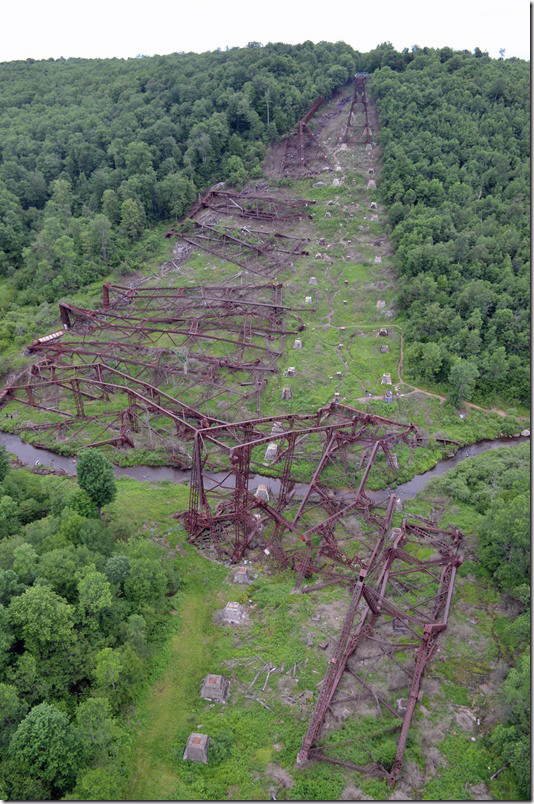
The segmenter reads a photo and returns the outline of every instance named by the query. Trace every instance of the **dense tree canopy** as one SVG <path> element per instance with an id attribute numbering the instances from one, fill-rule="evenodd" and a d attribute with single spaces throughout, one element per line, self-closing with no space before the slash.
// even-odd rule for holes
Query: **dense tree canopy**
<path id="1" fill-rule="evenodd" d="M 450 382 L 455 400 L 469 398 L 474 391 L 498 394 L 507 399 L 529 402 L 529 251 L 530 247 L 529 180 L 530 135 L 529 86 L 529 63 L 516 60 L 492 60 L 480 52 L 474 55 L 422 48 L 401 73 L 386 65 L 373 75 L 372 86 L 380 117 L 384 162 L 379 191 L 388 207 L 396 253 L 401 308 L 409 322 L 406 333 L 411 344 L 407 351 L 407 365 L 414 375 L 431 381 Z"/>
<path id="2" fill-rule="evenodd" d="M 519 791 L 526 801 L 530 799 L 530 570 L 531 561 L 529 491 L 530 487 L 530 444 L 523 444 L 512 449 L 499 449 L 466 461 L 433 483 L 432 488 L 437 492 L 444 492 L 455 501 L 472 506 L 482 515 L 478 530 L 479 542 L 476 554 L 477 564 L 492 580 L 508 601 L 512 601 L 516 616 L 503 617 L 498 626 L 504 654 L 513 665 L 504 680 L 498 700 L 500 722 L 488 736 L 488 741 L 502 765 L 510 765 Z"/>
<path id="3" fill-rule="evenodd" d="M 77 464 L 77 478 L 79 486 L 87 494 L 98 510 L 103 506 L 111 502 L 116 497 L 116 487 L 113 472 L 113 468 L 109 461 L 94 449 L 86 449 L 81 452 Z"/>
<path id="4" fill-rule="evenodd" d="M 87 517 L 74 510 L 82 492 L 71 482 L 51 476 L 45 477 L 6 470 L 0 485 L 0 500 L 8 500 L 15 525 L 0 534 L 0 788 L 6 798 L 38 800 L 60 798 L 73 787 L 78 774 L 97 763 L 100 767 L 116 755 L 121 734 L 116 717 L 132 700 L 136 683 L 142 681 L 146 662 L 151 658 L 154 641 L 163 633 L 168 607 L 166 596 L 177 591 L 179 568 L 167 560 L 163 550 L 120 524 L 121 540 L 116 541 L 113 523 L 104 524 L 93 508 Z M 26 505 L 30 496 L 35 504 Z"/>
<path id="5" fill-rule="evenodd" d="M 289 130 L 319 94 L 327 96 L 346 83 L 363 57 L 346 44 L 307 43 L 295 46 L 279 44 L 197 54 L 185 53 L 138 59 L 79 59 L 13 62 L 0 65 L 0 124 L 3 136 L 0 151 L 0 275 L 16 273 L 19 301 L 30 303 L 56 299 L 121 265 L 128 267 L 129 245 L 138 239 L 146 227 L 165 219 L 181 217 L 200 189 L 214 181 L 227 179 L 240 184 L 249 174 L 261 176 L 260 164 L 268 143 Z"/>

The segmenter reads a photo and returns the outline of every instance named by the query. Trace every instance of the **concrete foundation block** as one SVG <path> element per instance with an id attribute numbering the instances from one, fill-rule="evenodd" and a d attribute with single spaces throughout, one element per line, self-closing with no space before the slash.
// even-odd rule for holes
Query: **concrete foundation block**
<path id="1" fill-rule="evenodd" d="M 208 735 L 197 733 L 192 733 L 189 737 L 187 743 L 182 759 L 191 761 L 200 762 L 204 764 L 208 764 L 208 747 L 210 740 Z"/>
<path id="2" fill-rule="evenodd" d="M 249 570 L 246 566 L 238 566 L 235 571 L 232 579 L 234 583 L 244 584 L 248 584 L 252 581 Z"/>
<path id="3" fill-rule="evenodd" d="M 241 624 L 247 620 L 245 609 L 243 605 L 236 602 L 228 602 L 222 612 L 222 621 L 226 624 Z"/>
<path id="4" fill-rule="evenodd" d="M 273 461 L 276 459 L 278 452 L 278 446 L 276 442 L 270 442 L 267 446 L 264 458 L 265 461 Z"/>
<path id="5" fill-rule="evenodd" d="M 260 499 L 268 502 L 270 497 L 269 496 L 269 490 L 267 484 L 259 484 L 257 488 L 254 496 L 258 499 Z"/>
<path id="6" fill-rule="evenodd" d="M 229 680 L 225 677 L 221 675 L 210 674 L 205 677 L 202 684 L 200 694 L 201 698 L 215 702 L 226 703 L 229 686 Z"/>

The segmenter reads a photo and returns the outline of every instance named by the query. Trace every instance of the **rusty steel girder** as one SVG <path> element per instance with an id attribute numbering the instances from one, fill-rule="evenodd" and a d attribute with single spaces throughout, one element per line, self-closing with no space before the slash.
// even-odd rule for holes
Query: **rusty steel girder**
<path id="1" fill-rule="evenodd" d="M 102 308 L 107 311 L 110 307 L 119 309 L 126 307 L 137 310 L 151 312 L 171 309 L 177 312 L 183 312 L 188 310 L 225 309 L 234 309 L 248 312 L 251 308 L 265 311 L 270 315 L 274 314 L 279 315 L 279 311 L 288 312 L 304 308 L 294 308 L 283 304 L 282 294 L 283 284 L 271 282 L 258 285 L 249 284 L 239 285 L 167 287 L 140 286 L 132 288 L 112 283 L 105 283 L 102 287 Z"/>
<path id="2" fill-rule="evenodd" d="M 287 175 L 297 175 L 301 177 L 309 177 L 326 170 L 333 170 L 333 165 L 308 124 L 325 100 L 323 97 L 318 97 L 306 114 L 300 119 L 295 128 L 284 140 L 284 150 L 282 162 L 282 174 Z"/>
<path id="3" fill-rule="evenodd" d="M 242 419 L 251 414 L 261 415 L 261 396 L 268 375 L 276 371 L 276 362 L 282 353 L 286 337 L 300 333 L 305 327 L 298 313 L 310 310 L 311 306 L 296 308 L 283 304 L 281 283 L 230 286 L 160 287 L 144 287 L 130 288 L 110 283 L 103 285 L 103 310 L 89 310 L 62 301 L 59 306 L 63 330 L 33 341 L 27 351 L 48 356 L 52 362 L 67 366 L 101 364 L 127 373 L 177 395 L 196 409 L 218 418 L 224 414 L 227 420 Z M 246 400 L 253 402 L 252 411 Z"/>
<path id="4" fill-rule="evenodd" d="M 55 365 L 84 367 L 102 363 L 111 368 L 135 375 L 135 379 L 146 382 L 161 389 L 169 389 L 183 399 L 187 399 L 191 406 L 207 415 L 214 415 L 213 404 L 217 402 L 217 415 L 236 416 L 232 409 L 239 408 L 248 399 L 255 400 L 257 406 L 268 375 L 275 371 L 275 367 L 264 362 L 259 358 L 248 362 L 212 357 L 196 353 L 178 353 L 172 349 L 147 347 L 143 345 L 111 341 L 96 341 L 87 339 L 82 341 L 70 340 L 44 346 L 35 342 L 31 347 L 32 353 L 44 353 Z M 233 378 L 239 372 L 238 379 Z"/>
<path id="5" fill-rule="evenodd" d="M 310 254 L 305 247 L 307 242 L 305 238 L 294 237 L 280 233 L 260 230 L 253 230 L 247 227 L 239 227 L 214 226 L 191 221 L 194 225 L 191 231 L 190 224 L 176 233 L 179 238 L 190 245 L 238 266 L 256 275 L 267 277 L 273 277 L 286 267 L 290 258 Z"/>
<path id="6" fill-rule="evenodd" d="M 13 402 L 40 410 L 48 419 L 37 424 L 23 423 L 15 429 L 37 432 L 55 431 L 63 442 L 75 448 L 109 445 L 137 447 L 141 438 L 146 437 L 151 444 L 163 444 L 172 456 L 183 455 L 183 442 L 192 441 L 196 430 L 209 424 L 220 424 L 221 420 L 207 415 L 184 403 L 151 384 L 101 363 L 86 365 L 63 365 L 46 358 L 31 366 L 0 394 L 0 407 Z M 102 410 L 102 402 L 108 403 L 108 410 Z M 84 437 L 89 432 L 89 441 Z"/>
<path id="7" fill-rule="evenodd" d="M 245 422 L 208 427 L 198 432 L 195 438 L 189 510 L 185 519 L 192 543 L 213 544 L 219 555 L 233 562 L 239 562 L 252 544 L 261 543 L 281 566 L 291 565 L 297 572 L 297 586 L 306 577 L 326 565 L 336 564 L 335 573 L 340 581 L 350 578 L 361 557 L 356 553 L 349 554 L 341 547 L 343 539 L 350 540 L 345 519 L 358 511 L 379 526 L 384 524 L 378 516 L 371 514 L 372 501 L 365 493 L 365 485 L 372 467 L 381 453 L 384 471 L 394 472 L 393 450 L 402 443 L 415 447 L 417 431 L 413 424 L 404 425 L 333 402 L 315 413 L 253 419 Z M 252 479 L 266 464 L 270 465 L 269 474 L 279 475 L 272 501 L 254 494 Z M 215 483 L 200 470 L 207 464 L 214 466 L 229 467 L 222 481 Z M 312 467 L 311 478 L 302 474 L 305 465 Z M 298 497 L 299 503 L 296 512 L 288 513 Z M 341 493 L 340 488 L 353 490 Z"/>
<path id="8" fill-rule="evenodd" d="M 371 133 L 368 108 L 369 103 L 366 89 L 367 73 L 356 73 L 354 80 L 354 86 L 352 99 L 347 122 L 343 137 L 343 142 L 349 142 L 352 130 L 355 141 L 363 141 L 367 144 L 371 142 Z M 359 120 L 356 124 L 356 117 L 360 111 L 363 115 L 363 120 Z"/>
<path id="9" fill-rule="evenodd" d="M 435 650 L 438 637 L 447 626 L 456 572 L 463 559 L 460 551 L 463 537 L 458 529 L 447 530 L 434 527 L 430 522 L 403 520 L 402 527 L 382 532 L 354 578 L 350 603 L 309 725 L 297 758 L 297 764 L 301 765 L 309 760 L 321 760 L 353 770 L 383 776 L 391 786 L 396 783 L 401 769 L 409 730 L 416 704 L 419 698 L 424 671 Z M 395 758 L 390 768 L 374 762 L 363 764 L 362 757 L 372 759 L 362 738 L 337 742 L 323 726 L 328 715 L 339 723 L 339 711 L 335 707 L 351 705 L 350 717 L 358 717 L 364 701 L 375 703 L 376 738 L 399 732 Z M 356 762 L 350 758 L 351 744 L 356 754 Z"/>
<path id="10" fill-rule="evenodd" d="M 261 355 L 275 361 L 282 353 L 284 336 L 300 333 L 304 327 L 301 321 L 295 328 L 287 329 L 275 326 L 263 316 L 252 313 L 243 316 L 231 311 L 225 315 L 218 311 L 207 311 L 202 315 L 179 316 L 173 313 L 149 316 L 137 315 L 133 312 L 108 310 L 104 311 L 80 308 L 63 301 L 60 305 L 60 314 L 64 327 L 80 335 L 93 334 L 97 332 L 111 334 L 114 339 L 153 345 L 160 343 L 176 349 L 185 349 L 191 352 L 202 352 L 206 344 L 213 343 L 224 344 L 229 358 L 237 351 L 255 356 Z M 243 363 L 249 358 L 242 356 Z"/>
<path id="11" fill-rule="evenodd" d="M 202 210 L 207 209 L 219 214 L 266 222 L 299 220 L 305 217 L 310 217 L 308 207 L 316 203 L 312 200 L 300 199 L 291 200 L 287 199 L 280 199 L 269 196 L 255 195 L 224 190 L 210 189 L 195 203 L 188 213 L 188 217 L 193 218 Z"/>

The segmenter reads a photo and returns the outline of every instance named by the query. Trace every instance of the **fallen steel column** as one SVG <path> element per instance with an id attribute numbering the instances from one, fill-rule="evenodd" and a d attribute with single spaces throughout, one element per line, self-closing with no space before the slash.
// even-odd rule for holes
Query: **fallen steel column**
<path id="1" fill-rule="evenodd" d="M 458 530 L 448 531 L 436 527 L 404 522 L 402 529 L 393 529 L 394 541 L 388 548 L 383 532 L 367 565 L 367 573 L 359 574 L 335 652 L 324 680 L 318 700 L 297 760 L 300 764 L 311 758 L 339 764 L 356 769 L 359 765 L 327 754 L 326 748 L 336 749 L 336 741 L 315 748 L 327 710 L 336 704 L 335 693 L 345 670 L 354 678 L 375 701 L 379 710 L 381 706 L 402 721 L 399 734 L 395 759 L 389 771 L 377 765 L 375 771 L 386 777 L 391 786 L 398 778 L 402 764 L 407 738 L 425 669 L 434 651 L 437 637 L 446 628 L 457 566 L 461 563 L 462 559 L 458 552 L 463 537 Z M 383 694 L 374 690 L 362 675 L 365 671 L 348 664 L 350 658 L 362 652 L 364 644 L 372 644 L 380 649 L 376 659 L 384 662 L 383 673 L 387 673 L 389 661 L 408 678 L 410 690 L 403 715 L 394 709 Z M 399 622 L 398 628 L 417 638 L 415 643 L 392 644 L 381 635 L 385 624 Z M 412 596 L 410 600 L 394 582 L 406 572 L 395 568 L 398 562 L 409 563 L 409 577 L 420 572 L 424 586 L 405 585 Z M 432 546 L 437 558 L 421 561 L 407 551 L 410 544 Z M 394 658 L 394 652 L 404 653 L 414 651 L 414 667 L 413 672 Z M 358 606 L 364 601 L 365 605 L 358 625 L 351 635 L 351 631 Z M 427 570 L 429 566 L 441 566 L 440 578 Z M 337 701 L 359 700 L 361 696 Z M 430 596 L 424 593 L 427 587 L 431 592 Z M 379 577 L 372 581 L 379 569 Z M 386 619 L 393 616 L 393 621 Z"/>

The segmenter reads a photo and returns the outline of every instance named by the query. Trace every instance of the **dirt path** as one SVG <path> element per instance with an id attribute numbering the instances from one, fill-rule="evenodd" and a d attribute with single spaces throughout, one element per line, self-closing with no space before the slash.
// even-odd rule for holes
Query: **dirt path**
<path id="1" fill-rule="evenodd" d="M 179 631 L 169 640 L 167 666 L 162 676 L 151 688 L 142 707 L 133 763 L 134 770 L 126 791 L 125 800 L 169 799 L 180 783 L 179 777 L 170 760 L 174 746 L 177 730 L 184 725 L 191 708 L 191 700 L 198 696 L 198 680 L 202 675 L 204 665 L 209 657 L 211 638 L 206 632 L 211 618 L 210 596 L 207 589 L 203 592 L 195 590 L 187 595 L 179 610 L 180 623 Z"/>
<path id="2" fill-rule="evenodd" d="M 445 402 L 447 397 L 416 386 L 404 379 L 402 375 L 403 367 L 404 345 L 404 338 L 402 328 L 397 324 L 387 324 L 388 328 L 398 330 L 400 334 L 400 356 L 397 371 L 399 381 L 413 390 L 399 395 L 402 397 L 410 396 L 414 394 L 419 393 L 429 397 L 433 397 Z M 482 411 L 486 413 L 493 412 L 502 417 L 507 417 L 506 411 L 496 408 L 487 409 L 470 402 L 462 401 L 463 406 Z M 367 402 L 371 399 L 382 399 L 383 394 L 377 394 L 358 398 L 353 401 L 363 402 Z M 361 329 L 376 330 L 378 326 L 374 325 L 357 324 L 352 327 L 356 329 Z M 517 418 L 522 421 L 528 421 L 527 417 L 519 416 Z M 344 329 L 351 328 L 350 326 Z"/>

